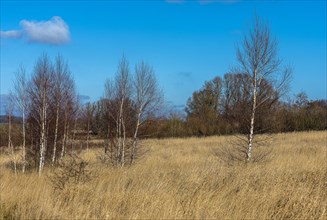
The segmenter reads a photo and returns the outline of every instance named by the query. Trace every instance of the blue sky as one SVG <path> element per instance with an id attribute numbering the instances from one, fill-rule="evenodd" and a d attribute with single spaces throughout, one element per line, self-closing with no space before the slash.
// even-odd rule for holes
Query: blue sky
<path id="1" fill-rule="evenodd" d="M 272 33 L 279 39 L 279 54 L 285 64 L 293 65 L 294 71 L 290 95 L 303 91 L 307 93 L 310 99 L 322 99 L 326 97 L 326 1 L 241 1 L 233 0 L 216 1 L 212 0 L 200 1 L 86 1 L 1 1 L 0 17 L 1 21 L 1 89 L 0 94 L 6 94 L 11 87 L 14 73 L 20 64 L 24 64 L 27 70 L 31 71 L 36 60 L 43 51 L 53 57 L 60 52 L 68 61 L 80 94 L 90 96 L 93 102 L 102 96 L 105 79 L 112 78 L 115 73 L 118 61 L 123 53 L 128 57 L 132 70 L 136 62 L 143 59 L 154 67 L 159 82 L 165 93 L 166 100 L 177 106 L 185 105 L 192 92 L 201 88 L 205 80 L 209 80 L 218 75 L 222 76 L 236 63 L 235 46 L 242 38 L 242 33 L 248 30 L 255 13 L 270 23 Z M 54 24 L 59 26 L 47 27 Z"/>

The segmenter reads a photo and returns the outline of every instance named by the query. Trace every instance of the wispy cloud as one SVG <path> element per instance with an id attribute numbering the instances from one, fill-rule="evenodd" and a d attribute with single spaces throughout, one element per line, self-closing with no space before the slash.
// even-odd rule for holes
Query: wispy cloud
<path id="1" fill-rule="evenodd" d="M 0 33 L 1 38 L 22 38 L 30 42 L 34 42 L 41 43 L 58 45 L 68 43 L 70 40 L 70 34 L 69 27 L 61 17 L 55 16 L 49 20 L 45 21 L 33 21 L 23 20 L 19 23 L 22 28 L 21 30 L 17 30 L 1 31 Z"/>

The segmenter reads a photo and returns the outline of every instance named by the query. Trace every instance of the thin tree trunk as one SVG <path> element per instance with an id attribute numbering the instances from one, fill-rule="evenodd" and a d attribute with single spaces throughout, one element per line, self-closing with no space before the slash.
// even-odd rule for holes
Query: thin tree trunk
<path id="1" fill-rule="evenodd" d="M 22 154 L 23 159 L 22 157 L 23 161 L 22 172 L 25 173 L 26 165 L 26 138 L 25 123 L 25 107 L 23 107 L 22 116 L 23 123 L 23 127 L 22 130 L 23 128 L 22 134 L 23 132 L 23 139 L 22 152 L 23 156 Z"/>
<path id="2" fill-rule="evenodd" d="M 63 153 L 63 155 L 64 157 L 68 148 L 68 146 L 70 139 L 69 140 L 70 136 L 69 137 L 70 124 L 68 120 L 67 123 L 66 132 L 66 136 L 65 143 L 66 141 L 65 146 Z"/>
<path id="3" fill-rule="evenodd" d="M 137 137 L 140 124 L 141 110 L 140 110 L 138 114 L 137 123 L 136 122 L 136 127 L 133 138 L 132 150 L 131 155 L 131 159 L 130 164 L 132 165 L 134 161 L 136 152 L 137 142 Z"/>
<path id="4" fill-rule="evenodd" d="M 250 131 L 248 139 L 248 145 L 246 153 L 246 157 L 247 161 L 250 161 L 252 156 L 253 139 L 254 135 L 254 128 L 255 112 L 256 108 L 257 84 L 257 75 L 256 71 L 254 71 L 253 82 L 253 98 L 252 109 L 251 116 L 250 127 Z"/>
<path id="5" fill-rule="evenodd" d="M 56 111 L 56 118 L 55 127 L 54 142 L 53 148 L 52 161 L 52 165 L 54 165 L 56 157 L 57 140 L 58 135 L 58 131 L 59 117 L 59 113 L 60 105 L 58 100 Z"/>
<path id="6" fill-rule="evenodd" d="M 104 150 L 105 156 L 108 152 L 110 143 L 110 124 L 108 121 L 107 134 L 107 144 L 105 144 L 105 148 Z"/>
<path id="7" fill-rule="evenodd" d="M 120 150 L 119 135 L 119 120 L 120 119 L 116 120 L 116 140 L 118 140 L 118 143 L 116 157 L 116 165 L 120 164 L 119 163 L 120 154 Z"/>
<path id="8" fill-rule="evenodd" d="M 122 144 L 122 148 L 121 161 L 121 166 L 123 167 L 125 163 L 125 148 L 126 136 L 126 132 L 125 123 L 123 119 L 122 120 L 123 136 Z"/>
<path id="9" fill-rule="evenodd" d="M 39 170 L 39 175 L 41 175 L 44 164 L 45 150 L 44 135 L 45 135 L 44 132 L 44 125 L 45 127 L 43 120 L 42 122 L 41 129 L 40 146 L 40 153 Z"/>
<path id="10" fill-rule="evenodd" d="M 89 144 L 89 124 L 90 124 L 89 120 L 90 120 L 88 116 L 88 118 L 87 121 L 88 119 L 87 124 L 87 141 L 86 145 L 88 145 L 86 147 L 88 152 Z"/>
<path id="11" fill-rule="evenodd" d="M 72 142 L 72 151 L 73 151 L 75 147 L 75 143 L 76 129 L 77 121 L 77 117 L 75 116 L 74 124 L 74 128 Z"/>
<path id="12" fill-rule="evenodd" d="M 43 118 L 41 124 L 42 122 L 41 126 L 41 130 L 40 145 L 40 154 L 39 171 L 39 175 L 41 175 L 44 165 L 45 157 L 45 125 L 44 118 Z M 42 116 L 43 117 L 44 117 L 44 110 L 41 111 L 43 111 Z"/>
<path id="13" fill-rule="evenodd" d="M 46 126 L 46 88 L 46 82 L 44 82 L 43 90 L 42 105 L 42 111 L 41 122 L 41 126 L 40 145 L 40 153 L 39 172 L 39 177 L 42 173 L 43 167 L 44 167 L 45 159 L 46 145 L 45 141 L 46 137 L 45 138 Z"/>
<path id="14" fill-rule="evenodd" d="M 60 159 L 62 160 L 64 156 L 66 142 L 67 136 L 67 130 L 66 132 L 67 128 L 67 110 L 65 110 L 65 115 L 64 128 L 64 132 L 62 144 L 61 154 Z"/>
<path id="15" fill-rule="evenodd" d="M 121 165 L 123 163 L 123 159 L 124 155 L 123 156 L 123 151 L 122 147 L 123 149 L 122 134 L 123 118 L 122 119 L 123 115 L 123 112 L 124 98 L 121 99 L 119 114 L 118 131 L 118 151 L 119 155 L 118 157 L 118 161 Z"/>

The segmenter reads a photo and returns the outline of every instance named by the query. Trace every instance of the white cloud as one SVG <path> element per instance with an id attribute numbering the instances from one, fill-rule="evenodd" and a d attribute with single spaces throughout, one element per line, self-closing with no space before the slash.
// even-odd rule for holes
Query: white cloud
<path id="1" fill-rule="evenodd" d="M 64 44 L 70 41 L 70 34 L 69 27 L 62 18 L 57 16 L 53 16 L 50 20 L 46 21 L 33 21 L 23 20 L 19 23 L 22 28 L 22 30 L 1 31 L 1 37 L 8 38 L 23 38 L 30 42 L 35 42 L 49 44 L 54 44 L 58 45 L 60 44 Z"/>
<path id="2" fill-rule="evenodd" d="M 0 37 L 3 38 L 18 38 L 22 36 L 22 31 L 16 30 L 12 30 L 8 31 L 0 31 Z"/>

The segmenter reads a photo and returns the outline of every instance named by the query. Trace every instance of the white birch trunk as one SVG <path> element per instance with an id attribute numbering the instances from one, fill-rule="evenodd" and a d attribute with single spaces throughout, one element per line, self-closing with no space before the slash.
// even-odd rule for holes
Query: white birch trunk
<path id="1" fill-rule="evenodd" d="M 88 117 L 87 121 L 88 119 L 87 124 L 87 143 L 86 144 L 87 146 L 86 147 L 88 152 L 89 146 L 89 131 L 90 119 L 88 115 Z"/>
<path id="2" fill-rule="evenodd" d="M 251 115 L 250 126 L 250 131 L 248 139 L 248 146 L 246 152 L 246 157 L 247 161 L 250 161 L 252 156 L 253 139 L 254 135 L 254 128 L 255 112 L 256 108 L 257 84 L 257 73 L 255 69 L 253 77 L 253 99 Z"/>
<path id="3" fill-rule="evenodd" d="M 66 144 L 67 134 L 67 111 L 66 113 L 67 109 L 65 112 L 64 130 L 64 134 L 63 137 L 62 146 L 60 158 L 62 160 L 64 156 Z"/>
<path id="4" fill-rule="evenodd" d="M 46 123 L 46 107 L 45 102 L 46 104 L 45 91 L 45 87 L 44 90 L 42 105 L 42 114 L 41 123 L 40 140 L 40 153 L 39 170 L 39 176 L 40 174 L 41 176 L 45 161 L 45 157 L 46 145 L 45 141 Z"/>
<path id="5" fill-rule="evenodd" d="M 23 106 L 22 113 L 23 126 L 22 130 L 23 137 L 22 154 L 23 165 L 22 168 L 22 172 L 25 173 L 26 165 L 26 139 L 25 122 L 25 106 Z"/>
<path id="6" fill-rule="evenodd" d="M 52 161 L 52 165 L 54 165 L 56 157 L 57 142 L 58 132 L 59 116 L 59 112 L 60 106 L 59 102 L 61 101 L 58 101 L 56 108 L 56 115 L 55 130 L 54 141 L 53 150 Z"/>
<path id="7" fill-rule="evenodd" d="M 122 143 L 122 147 L 121 162 L 121 166 L 123 167 L 125 163 L 125 148 L 126 136 L 126 132 L 125 123 L 123 119 L 122 120 L 123 136 Z"/>
<path id="8" fill-rule="evenodd" d="M 116 165 L 120 164 L 119 163 L 120 154 L 120 150 L 119 135 L 119 120 L 120 119 L 116 120 L 116 140 L 118 140 L 118 143 L 116 155 Z"/>
<path id="9" fill-rule="evenodd" d="M 122 147 L 123 149 L 122 144 L 123 146 L 122 137 L 122 132 L 123 120 L 122 116 L 123 118 L 123 112 L 124 98 L 121 99 L 119 114 L 118 127 L 118 163 L 122 164 L 124 155 L 122 155 L 123 153 Z"/>
<path id="10" fill-rule="evenodd" d="M 75 141 L 76 131 L 77 121 L 77 117 L 75 116 L 74 124 L 74 128 L 72 142 L 72 151 L 74 151 L 75 145 Z"/>
<path id="11" fill-rule="evenodd" d="M 137 144 L 137 139 L 139 127 L 140 126 L 140 122 L 141 112 L 143 110 L 140 109 L 138 114 L 136 126 L 133 138 L 132 150 L 131 155 L 131 160 L 130 164 L 132 165 L 134 161 L 136 152 Z"/>

